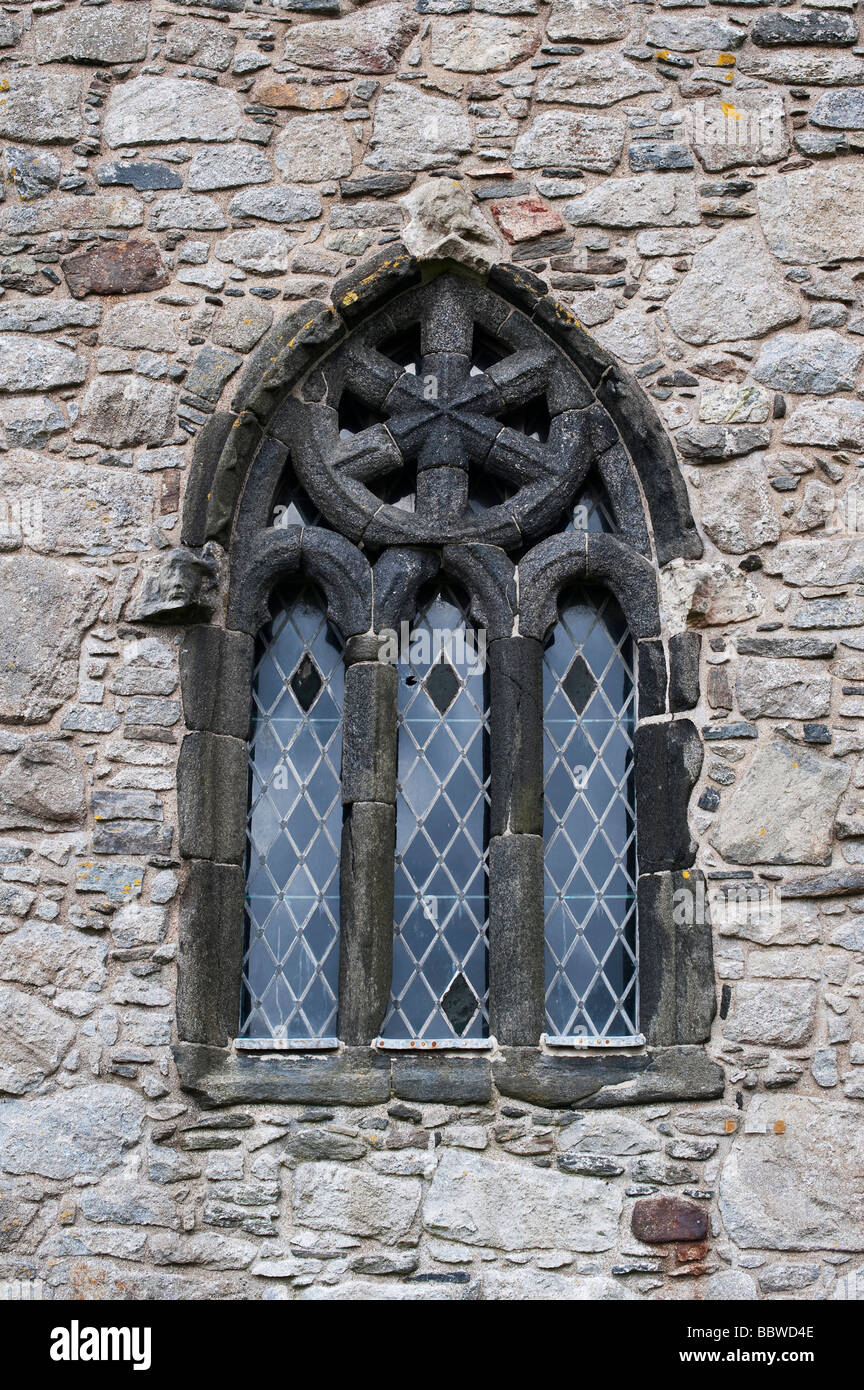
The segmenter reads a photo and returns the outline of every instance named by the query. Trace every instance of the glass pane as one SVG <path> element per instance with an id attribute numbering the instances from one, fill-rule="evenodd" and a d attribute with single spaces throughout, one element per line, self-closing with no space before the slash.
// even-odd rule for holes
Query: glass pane
<path id="1" fill-rule="evenodd" d="M 593 532 L 615 533 L 617 530 L 611 505 L 605 489 L 599 479 L 591 477 L 578 495 L 565 530 L 579 530 Z"/>
<path id="2" fill-rule="evenodd" d="M 563 596 L 559 621 L 544 654 L 544 812 L 547 1030 L 551 1036 L 627 1037 L 637 1033 L 635 804 L 633 766 L 635 695 L 633 644 L 620 609 L 611 595 L 580 586 Z"/>
<path id="3" fill-rule="evenodd" d="M 389 1040 L 422 1039 L 442 1042 L 488 1036 L 487 889 L 488 800 L 488 697 L 483 655 L 466 643 L 468 617 L 465 604 L 449 587 L 442 587 L 423 603 L 398 671 L 399 752 L 397 782 L 394 967 L 390 1005 L 381 1036 Z"/>
<path id="4" fill-rule="evenodd" d="M 247 891 L 240 1037 L 260 1039 L 311 1039 L 335 1036 L 338 980 L 339 864 L 342 817 L 340 794 L 341 728 L 344 682 L 341 640 L 328 624 L 323 606 L 314 588 L 303 584 L 281 594 L 274 602 L 274 620 L 260 633 L 255 672 L 247 828 Z"/>

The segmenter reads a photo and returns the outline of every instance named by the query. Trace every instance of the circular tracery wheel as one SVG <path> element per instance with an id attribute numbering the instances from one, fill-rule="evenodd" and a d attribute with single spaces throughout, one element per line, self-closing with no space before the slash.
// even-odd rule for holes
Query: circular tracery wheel
<path id="1" fill-rule="evenodd" d="M 408 293 L 353 333 L 314 373 L 314 384 L 300 389 L 292 456 L 298 477 L 325 519 L 350 538 L 375 546 L 480 541 L 512 549 L 549 528 L 571 502 L 598 453 L 613 444 L 604 414 L 575 367 L 528 319 L 489 292 L 450 274 Z M 402 492 L 411 496 L 414 507 L 392 504 L 401 479 Z"/>

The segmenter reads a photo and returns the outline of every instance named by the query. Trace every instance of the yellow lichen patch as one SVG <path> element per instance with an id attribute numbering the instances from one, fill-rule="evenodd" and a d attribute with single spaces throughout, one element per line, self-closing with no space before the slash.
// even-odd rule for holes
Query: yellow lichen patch
<path id="1" fill-rule="evenodd" d="M 740 120 L 744 113 L 738 110 L 732 103 L 726 102 L 720 102 L 721 110 L 726 118 L 731 118 L 736 120 Z"/>
<path id="2" fill-rule="evenodd" d="M 774 1130 L 775 1134 L 781 1135 L 785 1133 L 786 1129 L 786 1121 L 781 1119 L 776 1121 L 774 1125 Z"/>
<path id="3" fill-rule="evenodd" d="M 670 50 L 658 50 L 655 56 L 658 61 L 666 61 L 670 56 Z"/>
<path id="4" fill-rule="evenodd" d="M 719 52 L 717 61 L 718 66 L 729 67 L 734 66 L 736 61 L 735 55 L 731 53 Z"/>

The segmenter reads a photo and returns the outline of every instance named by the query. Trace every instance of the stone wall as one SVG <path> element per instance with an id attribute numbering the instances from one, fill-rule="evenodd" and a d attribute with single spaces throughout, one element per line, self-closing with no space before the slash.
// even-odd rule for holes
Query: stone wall
<path id="1" fill-rule="evenodd" d="M 47 1297 L 855 1299 L 864 1243 L 859 1187 L 864 1147 L 864 482 L 864 312 L 864 55 L 856 0 L 819 8 L 684 0 L 427 0 L 354 6 L 335 0 L 197 4 L 46 2 L 0 9 L 0 198 L 0 1001 L 0 1281 L 40 1280 Z M 666 635 L 701 630 L 704 767 L 689 817 L 713 900 L 719 1008 L 708 1053 L 726 1072 L 724 1099 L 685 1104 L 606 1094 L 600 1109 L 560 1110 L 483 1091 L 449 1104 L 394 1096 L 362 1105 L 243 1104 L 207 1111 L 179 1083 L 173 1060 L 177 905 L 185 871 L 177 855 L 176 762 L 184 725 L 177 670 L 182 626 L 139 624 L 162 552 L 179 542 L 181 508 L 196 435 L 232 394 L 232 378 L 272 325 L 399 236 L 466 261 L 510 260 L 533 271 L 646 390 L 676 446 L 705 549 L 702 560 L 674 560 L 662 573 Z M 437 216 L 418 225 L 417 190 L 442 174 Z M 729 885 L 761 894 L 759 910 L 729 911 Z"/>

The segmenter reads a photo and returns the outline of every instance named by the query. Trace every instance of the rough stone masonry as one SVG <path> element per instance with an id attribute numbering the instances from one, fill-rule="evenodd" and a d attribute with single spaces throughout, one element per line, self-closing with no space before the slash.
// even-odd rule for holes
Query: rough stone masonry
<path id="1" fill-rule="evenodd" d="M 212 0 L 39 0 L 0 7 L 0 1125 L 0 1285 L 40 1279 L 48 1296 L 85 1298 L 472 1299 L 847 1299 L 864 1287 L 864 620 L 864 46 L 858 1 L 547 0 Z M 703 634 L 698 709 L 706 756 L 689 815 L 701 871 L 716 889 L 744 883 L 775 895 L 777 913 L 715 916 L 718 1011 L 708 1052 L 726 1075 L 723 1099 L 575 1109 L 503 1098 L 495 1088 L 449 1103 L 394 1099 L 355 1105 L 237 1104 L 206 1110 L 180 1085 L 173 1061 L 177 907 L 186 871 L 177 853 L 176 763 L 184 726 L 177 666 L 183 626 L 141 622 L 162 553 L 175 545 L 196 436 L 231 398 L 232 379 L 274 324 L 401 237 L 413 251 L 480 265 L 506 260 L 535 273 L 644 390 L 673 440 L 705 549 L 702 560 L 674 560 L 663 572 L 664 640 L 689 630 Z"/>

